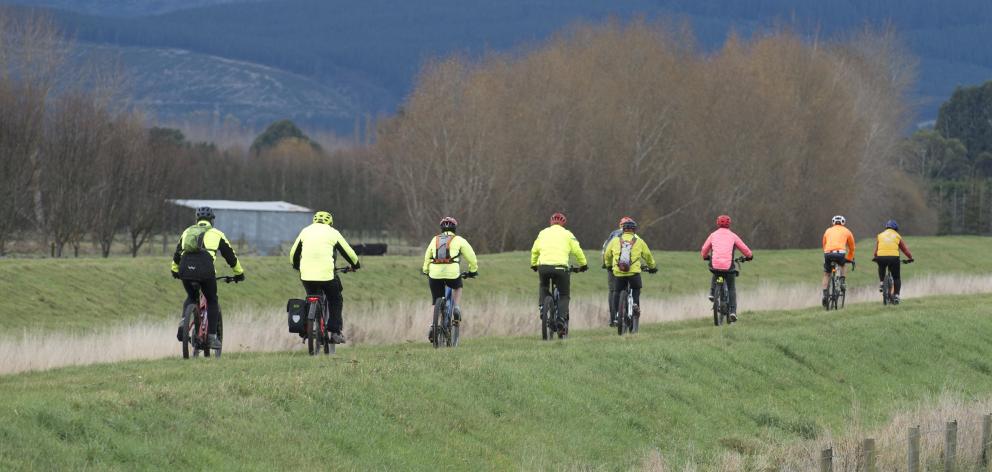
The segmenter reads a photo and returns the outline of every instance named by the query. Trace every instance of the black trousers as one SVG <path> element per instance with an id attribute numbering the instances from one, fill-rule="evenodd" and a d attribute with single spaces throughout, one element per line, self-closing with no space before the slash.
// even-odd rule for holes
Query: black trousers
<path id="1" fill-rule="evenodd" d="M 732 272 L 715 271 L 711 270 L 713 274 L 711 280 L 711 295 L 715 296 L 716 282 L 717 276 L 723 276 L 726 281 L 728 290 L 729 308 L 731 313 L 736 313 L 737 308 L 736 291 L 735 282 L 736 274 Z"/>
<path id="2" fill-rule="evenodd" d="M 614 277 L 612 293 L 612 305 L 614 309 L 613 314 L 615 315 L 618 311 L 620 304 L 624 302 L 620 297 L 623 290 L 629 289 L 633 297 L 634 303 L 639 305 L 639 297 L 642 286 L 642 281 L 640 273 L 635 275 L 620 277 Z"/>
<path id="3" fill-rule="evenodd" d="M 199 291 L 206 300 L 208 309 L 208 334 L 217 334 L 217 328 L 220 322 L 221 312 L 217 295 L 217 281 L 213 278 L 201 280 L 183 280 L 182 283 L 187 294 L 187 298 L 184 304 L 184 309 L 187 304 L 199 304 L 199 295 L 194 284 L 199 284 Z"/>
<path id="4" fill-rule="evenodd" d="M 539 296 L 539 305 L 543 305 L 545 297 L 552 294 L 549 292 L 550 282 L 553 280 L 559 292 L 559 315 L 565 320 L 569 319 L 570 272 L 567 267 L 559 267 L 546 265 L 538 266 L 538 271 L 540 283 Z"/>
<path id="5" fill-rule="evenodd" d="M 343 287 L 339 278 L 336 278 L 330 281 L 301 281 L 304 287 L 308 296 L 315 296 L 324 295 L 328 304 L 329 316 L 329 328 L 331 332 L 341 334 L 343 327 L 343 320 L 342 316 L 343 306 L 343 299 L 342 295 Z"/>
<path id="6" fill-rule="evenodd" d="M 894 293 L 898 295 L 901 289 L 901 262 L 899 256 L 876 256 L 876 262 L 878 266 L 878 274 L 880 282 L 884 281 L 886 269 L 891 273 L 894 283 Z"/>
<path id="7" fill-rule="evenodd" d="M 615 290 L 614 287 L 614 282 L 616 278 L 613 273 L 612 269 L 607 269 L 608 277 L 608 290 L 609 292 L 608 297 L 609 311 L 611 319 L 614 317 L 617 311 L 617 303 L 614 299 Z"/>

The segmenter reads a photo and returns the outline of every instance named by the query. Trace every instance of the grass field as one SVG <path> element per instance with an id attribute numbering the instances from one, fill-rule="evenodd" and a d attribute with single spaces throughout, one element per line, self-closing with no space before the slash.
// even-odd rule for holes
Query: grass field
<path id="1" fill-rule="evenodd" d="M 878 425 L 917 400 L 946 392 L 965 399 L 992 393 L 992 295 L 911 299 L 897 308 L 862 304 L 828 314 L 818 309 L 757 313 L 730 329 L 716 329 L 703 320 L 649 325 L 638 336 L 621 338 L 603 329 L 578 332 L 567 342 L 541 343 L 532 337 L 469 339 L 459 349 L 436 351 L 423 344 L 351 347 L 334 358 L 311 358 L 301 353 L 231 354 L 219 362 L 139 361 L 0 377 L 0 469 L 77 469 L 116 470 L 192 468 L 267 470 L 304 468 L 358 470 L 516 469 L 521 470 L 626 470 L 641 467 L 650 454 L 659 453 L 678 470 L 690 459 L 705 469 L 727 451 L 755 452 L 770 444 L 806 441 L 828 434 L 841 435 L 855 413 L 866 427 Z"/>
<path id="2" fill-rule="evenodd" d="M 169 276 L 169 260 L 161 258 L 84 259 L 1 259 L 0 267 L 0 328 L 8 332 L 24 329 L 58 329 L 78 331 L 141 319 L 161 320 L 176 318 L 184 295 L 179 283 Z M 421 261 L 418 257 L 385 256 L 364 258 L 361 272 L 344 275 L 346 309 L 429 299 L 425 279 L 419 273 Z M 248 279 L 245 284 L 221 286 L 221 303 L 227 313 L 247 309 L 282 310 L 287 298 L 300 297 L 302 290 L 297 275 L 282 257 L 254 257 L 243 260 Z M 992 265 L 989 238 L 975 237 L 910 238 L 909 244 L 918 262 L 904 270 L 907 280 L 923 274 L 948 273 L 973 274 L 986 272 Z M 536 300 L 536 277 L 529 269 L 529 253 L 516 252 L 480 256 L 480 278 L 467 282 L 466 302 L 496 298 Z M 822 258 L 817 249 L 799 250 L 756 251 L 756 260 L 745 265 L 739 284 L 743 290 L 764 283 L 793 284 L 819 284 Z M 699 292 L 708 287 L 709 274 L 695 252 L 655 251 L 662 272 L 645 278 L 644 298 L 660 298 Z M 606 277 L 594 261 L 590 272 L 573 276 L 573 293 L 576 298 L 605 296 Z M 875 266 L 870 261 L 871 241 L 861 241 L 859 269 L 850 276 L 849 285 L 856 286 L 874 283 Z M 588 252 L 590 260 L 598 260 L 598 253 Z"/>

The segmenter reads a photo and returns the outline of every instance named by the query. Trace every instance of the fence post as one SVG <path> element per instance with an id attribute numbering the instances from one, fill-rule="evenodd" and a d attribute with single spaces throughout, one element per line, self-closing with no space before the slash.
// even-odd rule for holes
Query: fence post
<path id="1" fill-rule="evenodd" d="M 875 440 L 871 438 L 867 438 L 863 440 L 861 450 L 861 457 L 859 461 L 860 465 L 860 472 L 876 472 Z"/>
<path id="2" fill-rule="evenodd" d="M 955 469 L 957 438 L 957 420 L 947 422 L 946 426 L 945 437 L 944 460 L 944 472 L 951 472 Z"/>
<path id="3" fill-rule="evenodd" d="M 823 450 L 821 454 L 820 468 L 820 472 L 832 472 L 833 468 L 832 465 L 832 461 L 833 455 L 832 448 L 828 448 Z"/>
<path id="4" fill-rule="evenodd" d="M 983 415 L 982 430 L 981 459 L 981 464 L 987 467 L 989 464 L 989 452 L 990 440 L 992 440 L 992 419 L 992 415 L 987 414 Z"/>
<path id="5" fill-rule="evenodd" d="M 920 430 L 919 426 L 909 427 L 908 438 L 908 465 L 907 472 L 919 472 L 919 457 L 920 435 Z"/>

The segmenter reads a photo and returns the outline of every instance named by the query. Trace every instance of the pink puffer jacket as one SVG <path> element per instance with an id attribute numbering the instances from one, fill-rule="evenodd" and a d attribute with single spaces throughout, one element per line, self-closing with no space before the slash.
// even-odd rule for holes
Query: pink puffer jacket
<path id="1" fill-rule="evenodd" d="M 701 249 L 701 256 L 705 259 L 712 251 L 711 262 L 712 268 L 718 270 L 728 270 L 732 267 L 735 247 L 739 251 L 746 257 L 752 257 L 752 252 L 744 242 L 733 232 L 727 228 L 720 228 L 710 234 Z"/>

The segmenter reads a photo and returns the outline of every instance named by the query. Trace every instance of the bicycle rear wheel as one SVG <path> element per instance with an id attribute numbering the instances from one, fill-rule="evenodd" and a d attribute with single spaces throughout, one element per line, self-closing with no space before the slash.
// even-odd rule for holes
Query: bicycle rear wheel
<path id="1" fill-rule="evenodd" d="M 434 348 L 440 348 L 442 345 L 443 330 L 442 326 L 444 314 L 446 307 L 446 299 L 442 298 L 437 298 L 434 309 L 432 327 L 433 331 L 432 344 Z"/>
<path id="2" fill-rule="evenodd" d="M 319 343 L 318 339 L 319 333 L 319 322 L 317 314 L 317 303 L 310 303 L 306 327 L 307 333 L 308 354 L 315 355 L 319 353 Z"/>
<path id="3" fill-rule="evenodd" d="M 617 329 L 618 335 L 623 335 L 627 327 L 628 321 L 628 313 L 629 307 L 627 302 L 628 292 L 625 288 L 620 294 L 620 303 L 618 307 L 617 322 Z"/>
<path id="4" fill-rule="evenodd" d="M 191 351 L 196 349 L 192 345 L 192 331 L 194 328 L 193 318 L 197 307 L 195 304 L 188 304 L 184 309 L 181 320 L 180 329 L 182 333 L 182 355 L 184 359 L 188 359 L 190 357 Z"/>
<path id="5" fill-rule="evenodd" d="M 882 293 L 883 305 L 887 305 L 891 302 L 890 295 L 892 280 L 890 274 L 886 273 L 886 275 L 882 284 Z"/>
<path id="6" fill-rule="evenodd" d="M 729 291 L 727 287 L 725 280 L 720 286 L 720 303 L 721 307 L 720 311 L 721 315 L 721 324 L 730 324 L 730 318 Z"/>
<path id="7" fill-rule="evenodd" d="M 554 331 L 551 316 L 551 307 L 553 300 L 551 296 L 546 296 L 541 307 L 541 320 L 542 340 L 549 340 L 553 338 Z"/>

